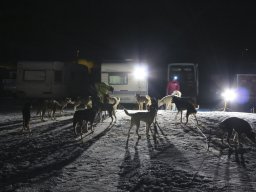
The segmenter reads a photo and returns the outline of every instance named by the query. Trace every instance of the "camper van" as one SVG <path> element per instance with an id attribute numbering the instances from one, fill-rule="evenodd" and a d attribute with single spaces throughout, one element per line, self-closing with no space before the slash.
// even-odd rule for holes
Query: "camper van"
<path id="1" fill-rule="evenodd" d="M 136 94 L 145 95 L 149 94 L 148 93 L 148 87 L 147 70 L 147 66 L 142 64 L 137 64 L 133 62 L 105 62 L 101 64 L 101 82 L 103 82 L 114 87 L 114 91 L 112 95 L 113 96 L 115 96 L 120 97 L 121 101 L 119 102 L 124 103 L 136 103 Z"/>
<path id="2" fill-rule="evenodd" d="M 88 72 L 87 67 L 77 64 L 60 62 L 56 61 L 52 62 L 39 62 L 25 61 L 23 62 L 18 62 L 17 67 L 17 96 L 23 97 L 34 98 L 54 98 L 83 96 L 87 95 L 88 87 Z"/>

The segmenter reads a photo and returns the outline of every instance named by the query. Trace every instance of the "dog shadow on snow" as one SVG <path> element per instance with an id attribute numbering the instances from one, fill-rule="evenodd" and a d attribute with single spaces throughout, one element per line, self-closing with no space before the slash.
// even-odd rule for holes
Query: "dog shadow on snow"
<path id="1" fill-rule="evenodd" d="M 140 190 L 148 191 L 152 190 L 152 187 L 159 188 L 161 186 L 166 186 L 167 191 L 168 190 L 172 189 L 174 185 L 177 185 L 177 183 L 181 183 L 185 187 L 198 187 L 200 183 L 193 182 L 193 174 L 187 171 L 181 170 L 175 167 L 178 163 L 178 167 L 192 167 L 189 162 L 184 156 L 175 146 L 161 128 L 158 124 L 154 124 L 155 136 L 147 137 L 149 138 L 143 137 L 141 139 L 137 139 L 134 145 L 131 144 L 136 140 L 130 138 L 130 142 L 126 142 L 125 148 L 125 152 L 124 156 L 123 161 L 120 167 L 118 185 L 118 189 L 129 191 L 142 191 Z M 198 176 L 202 181 L 200 182 L 210 182 L 208 180 L 203 181 L 202 176 Z"/>
<path id="2" fill-rule="evenodd" d="M 57 175 L 62 168 L 72 163 L 78 158 L 89 148 L 96 142 L 108 133 L 115 124 L 110 125 L 97 135 L 93 137 L 89 140 L 82 143 L 81 140 L 75 140 L 74 138 L 72 126 L 71 124 L 64 127 L 59 131 L 55 131 L 55 129 L 60 129 L 56 123 L 56 126 L 51 128 L 48 133 L 42 134 L 33 134 L 29 137 L 25 137 L 12 144 L 9 144 L 5 147 L 0 150 L 1 154 L 3 154 L 2 159 L 3 162 L 8 161 L 17 166 L 17 170 L 14 172 L 1 172 L 4 173 L 0 178 L 0 183 L 1 189 L 11 185 L 15 188 L 16 184 L 31 181 L 35 182 L 47 180 L 51 177 Z M 19 166 L 24 162 L 29 162 L 29 167 L 23 167 Z M 29 149 L 25 150 L 28 152 L 22 152 L 24 147 Z M 61 124 L 61 120 L 59 123 Z"/>
<path id="3" fill-rule="evenodd" d="M 215 167 L 213 171 L 213 181 L 214 185 L 218 185 L 219 180 L 224 180 L 225 184 L 224 188 L 227 190 L 236 190 L 236 186 L 232 184 L 235 181 L 231 181 L 234 179 L 233 175 L 236 174 L 239 181 L 239 185 L 243 190 L 243 187 L 247 191 L 254 191 L 254 186 L 250 183 L 254 180 L 251 176 L 253 173 L 250 171 L 254 170 L 255 162 L 249 162 L 250 157 L 256 151 L 246 145 L 250 144 L 246 139 L 242 139 L 243 146 L 239 147 L 233 143 L 231 147 L 226 144 L 226 140 L 224 137 L 224 144 L 222 144 L 221 139 L 221 135 L 218 131 L 215 126 L 216 122 L 214 120 L 213 124 L 203 128 L 204 132 L 208 137 L 209 141 L 209 154 L 217 157 L 216 162 L 213 164 Z M 234 166 L 238 168 L 234 170 Z"/>

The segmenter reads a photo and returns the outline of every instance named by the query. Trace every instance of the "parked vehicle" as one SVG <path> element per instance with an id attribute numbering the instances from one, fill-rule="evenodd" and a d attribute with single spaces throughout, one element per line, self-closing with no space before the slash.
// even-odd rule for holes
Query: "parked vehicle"
<path id="1" fill-rule="evenodd" d="M 197 98 L 199 91 L 198 71 L 198 65 L 193 63 L 170 63 L 169 65 L 168 63 L 167 76 L 167 80 L 168 82 L 173 80 L 174 79 L 179 82 L 181 92 L 183 97 L 189 97 L 193 98 L 195 102 L 197 102 Z"/>
<path id="2" fill-rule="evenodd" d="M 71 97 L 84 96 L 88 94 L 88 71 L 85 66 L 73 63 L 67 63 L 56 61 L 52 62 L 28 61 L 24 61 L 22 62 L 18 62 L 17 67 L 17 96 L 23 97 L 38 98 L 53 98 L 67 97 L 67 96 Z"/>
<path id="3" fill-rule="evenodd" d="M 236 74 L 236 87 L 238 91 L 239 96 L 239 100 L 237 102 L 245 106 L 247 106 L 247 105 L 251 108 L 251 112 L 256 112 L 256 90 L 255 86 L 256 82 L 256 74 Z"/>
<path id="4" fill-rule="evenodd" d="M 0 66 L 0 96 L 15 96 L 16 92 L 16 71 L 17 71 L 15 67 L 12 67 Z"/>
<path id="5" fill-rule="evenodd" d="M 113 97 L 114 96 L 120 97 L 121 101 L 119 102 L 124 103 L 136 103 L 136 94 L 145 95 L 149 94 L 148 93 L 148 88 L 147 69 L 147 65 L 137 64 L 131 61 L 127 61 L 129 62 L 103 62 L 101 65 L 101 82 L 103 82 L 114 87 Z"/>

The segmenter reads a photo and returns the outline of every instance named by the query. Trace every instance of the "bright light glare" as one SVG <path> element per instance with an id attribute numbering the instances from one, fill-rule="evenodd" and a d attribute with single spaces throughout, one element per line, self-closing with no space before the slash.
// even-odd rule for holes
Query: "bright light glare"
<path id="1" fill-rule="evenodd" d="M 135 77 L 135 78 L 139 80 L 146 79 L 148 75 L 148 71 L 146 66 L 142 65 L 137 65 L 139 66 L 135 66 L 135 68 L 133 74 Z"/>
<path id="2" fill-rule="evenodd" d="M 234 101 L 235 100 L 237 95 L 235 91 L 235 90 L 232 89 L 228 89 L 224 91 L 221 95 L 226 101 Z"/>
<path id="3" fill-rule="evenodd" d="M 175 75 L 173 79 L 176 80 L 179 78 L 176 76 Z"/>

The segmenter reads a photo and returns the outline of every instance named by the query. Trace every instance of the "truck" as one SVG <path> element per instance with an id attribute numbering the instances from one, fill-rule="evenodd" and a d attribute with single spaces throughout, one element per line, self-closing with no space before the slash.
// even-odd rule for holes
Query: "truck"
<path id="1" fill-rule="evenodd" d="M 131 61 L 123 61 L 119 62 L 105 62 L 101 63 L 101 82 L 103 82 L 113 87 L 114 89 L 112 96 L 120 97 L 120 102 L 123 103 L 131 104 L 136 103 L 136 94 L 143 95 L 148 95 L 148 83 L 147 70 L 147 66 L 148 65 L 139 63 L 137 65 L 135 62 Z"/>
<path id="2" fill-rule="evenodd" d="M 21 61 L 17 63 L 17 80 L 16 78 L 17 95 L 18 97 L 33 98 L 58 98 L 69 97 L 86 96 L 88 91 L 88 70 L 85 66 L 70 62 L 52 61 L 47 62 L 43 61 Z"/>
<path id="3" fill-rule="evenodd" d="M 188 97 L 192 98 L 196 103 L 199 91 L 199 85 L 198 68 L 198 64 L 192 63 L 169 63 L 167 69 L 167 82 L 171 81 L 174 78 L 179 82 L 180 86 L 180 90 L 182 94 L 182 97 Z"/>

